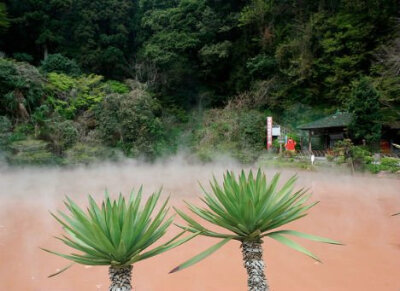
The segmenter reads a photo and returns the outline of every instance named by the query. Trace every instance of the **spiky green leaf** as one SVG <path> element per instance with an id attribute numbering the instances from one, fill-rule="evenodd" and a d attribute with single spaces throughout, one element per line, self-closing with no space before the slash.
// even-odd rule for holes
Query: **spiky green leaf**
<path id="1" fill-rule="evenodd" d="M 225 239 L 217 243 L 204 251 L 188 260 L 176 267 L 168 273 L 173 273 L 182 270 L 191 266 L 199 262 L 207 257 L 219 249 L 224 245 L 232 239 L 230 238 L 225 238 Z"/>

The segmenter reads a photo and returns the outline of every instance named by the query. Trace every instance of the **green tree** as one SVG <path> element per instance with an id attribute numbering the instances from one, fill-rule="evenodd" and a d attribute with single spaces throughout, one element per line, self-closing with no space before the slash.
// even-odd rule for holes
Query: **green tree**
<path id="1" fill-rule="evenodd" d="M 79 64 L 83 67 L 95 73 L 101 74 L 107 77 L 120 78 L 126 74 L 126 68 L 128 64 L 129 55 L 133 53 L 133 46 L 135 39 L 135 33 L 132 29 L 135 16 L 135 10 L 136 2 L 128 0 L 105 0 L 87 1 L 82 0 L 78 1 L 74 1 L 71 9 L 72 13 L 69 20 L 71 27 L 68 27 L 69 31 L 73 31 L 69 38 L 66 38 L 66 43 L 65 47 L 66 55 L 76 58 Z"/>
<path id="2" fill-rule="evenodd" d="M 398 35 L 395 39 L 390 39 L 379 48 L 375 54 L 375 62 L 371 69 L 371 75 L 374 77 L 373 82 L 380 94 L 381 109 L 385 123 L 389 124 L 400 119 L 400 57 L 400 38 Z"/>
<path id="3" fill-rule="evenodd" d="M 158 69 L 152 74 L 147 74 L 146 80 L 156 79 L 154 90 L 159 93 L 159 98 L 166 104 L 176 104 L 190 109 L 193 105 L 201 103 L 216 104 L 220 103 L 219 96 L 224 95 L 230 88 L 224 84 L 229 78 L 232 58 L 234 53 L 232 41 L 238 37 L 234 32 L 237 22 L 235 12 L 229 2 L 218 5 L 212 1 L 203 0 L 199 1 L 189 0 L 181 0 L 175 2 L 171 1 L 168 7 L 151 9 L 144 11 L 141 23 L 141 33 L 144 40 L 139 50 L 138 62 L 144 64 L 152 64 Z"/>
<path id="4" fill-rule="evenodd" d="M 61 53 L 65 56 L 76 59 L 82 67 L 96 73 L 115 78 L 124 76 L 128 58 L 133 51 L 134 35 L 132 24 L 135 15 L 134 2 L 126 0 L 106 0 L 86 1 L 82 0 L 70 1 L 56 0 L 52 1 L 38 0 L 16 0 L 10 2 L 8 6 L 12 25 L 5 37 L 4 50 L 11 54 L 17 52 L 29 53 L 34 56 L 36 61 L 44 59 L 51 53 Z"/>
<path id="5" fill-rule="evenodd" d="M 2 2 L 0 2 L 0 32 L 1 32 L 5 31 L 8 27 L 9 25 L 9 21 L 7 17 L 7 12 L 5 4 Z"/>
<path id="6" fill-rule="evenodd" d="M 39 104 L 44 95 L 44 88 L 45 80 L 38 70 L 33 66 L 26 63 L 21 63 L 6 59 L 0 59 L 0 114 L 6 114 L 14 118 L 22 120 L 28 120 L 30 115 Z"/>
<path id="7" fill-rule="evenodd" d="M 325 243 L 340 244 L 336 241 L 291 230 L 274 230 L 274 229 L 305 216 L 310 208 L 317 203 L 306 204 L 310 196 L 304 190 L 294 191 L 295 176 L 291 178 L 278 190 L 279 175 L 275 175 L 268 184 L 265 176 L 260 169 L 254 178 L 252 171 L 246 176 L 243 170 L 237 179 L 233 173 L 227 172 L 224 176 L 223 186 L 214 179 L 211 183 L 212 192 L 210 193 L 203 189 L 205 195 L 202 200 L 208 208 L 201 208 L 191 204 L 187 204 L 192 213 L 214 225 L 227 230 L 230 233 L 222 233 L 206 227 L 180 210 L 175 209 L 188 225 L 180 227 L 205 236 L 223 239 L 205 251 L 175 268 L 172 272 L 184 269 L 203 259 L 217 250 L 225 244 L 232 240 L 240 240 L 244 263 L 248 276 L 248 291 L 262 291 L 269 290 L 264 271 L 264 262 L 262 258 L 262 238 L 269 237 L 309 256 L 318 261 L 317 257 L 301 246 L 286 236 L 291 235 Z"/>
<path id="8" fill-rule="evenodd" d="M 120 194 L 117 200 L 112 200 L 107 194 L 100 208 L 90 195 L 87 213 L 68 197 L 65 203 L 70 215 L 60 212 L 58 216 L 51 214 L 63 227 L 68 235 L 56 238 L 80 253 L 65 254 L 45 249 L 49 253 L 57 255 L 77 263 L 87 265 L 109 265 L 110 291 L 132 291 L 131 280 L 131 274 L 134 263 L 153 257 L 180 245 L 197 235 L 193 234 L 183 239 L 178 239 L 183 235 L 184 231 L 167 242 L 148 250 L 147 249 L 162 237 L 173 221 L 173 217 L 166 218 L 168 211 L 167 205 L 168 199 L 162 204 L 159 210 L 155 211 L 161 191 L 152 194 L 142 206 L 142 188 L 136 193 L 132 192 L 128 201 Z"/>
<path id="9" fill-rule="evenodd" d="M 104 141 L 111 146 L 120 146 L 128 155 L 137 156 L 143 155 L 152 158 L 160 154 L 162 146 L 164 143 L 164 129 L 160 119 L 161 107 L 158 101 L 150 96 L 149 93 L 141 89 L 135 89 L 129 93 L 124 95 L 114 94 L 107 96 L 99 105 L 97 112 L 98 129 Z"/>
<path id="10" fill-rule="evenodd" d="M 12 25 L 6 36 L 7 44 L 7 51 L 16 52 L 23 52 L 32 54 L 38 59 L 46 59 L 49 53 L 56 50 L 63 41 L 64 36 L 62 32 L 65 27 L 65 15 L 68 15 L 69 1 L 57 0 L 52 1 L 38 0 L 17 0 L 13 1 L 9 1 L 8 6 L 9 13 Z"/>
<path id="11" fill-rule="evenodd" d="M 49 140 L 53 152 L 59 155 L 63 154 L 66 149 L 69 148 L 75 144 L 78 138 L 78 131 L 75 124 L 69 120 L 51 120 L 48 125 L 45 125 L 45 129 L 41 130 L 43 131 L 42 135 L 44 138 Z"/>
<path id="12" fill-rule="evenodd" d="M 62 73 L 75 76 L 81 74 L 81 71 L 77 63 L 73 60 L 67 58 L 60 54 L 51 54 L 46 58 L 48 59 L 43 60 L 41 63 L 40 69 L 47 73 L 51 72 Z"/>
<path id="13" fill-rule="evenodd" d="M 369 144 L 375 144 L 380 141 L 382 125 L 382 116 L 380 108 L 380 96 L 378 92 L 374 87 L 370 79 L 363 77 L 358 81 L 353 83 L 353 87 L 351 93 L 348 104 L 348 110 L 354 115 L 351 123 L 349 126 L 349 132 L 355 140 L 359 142 L 364 139 Z"/>

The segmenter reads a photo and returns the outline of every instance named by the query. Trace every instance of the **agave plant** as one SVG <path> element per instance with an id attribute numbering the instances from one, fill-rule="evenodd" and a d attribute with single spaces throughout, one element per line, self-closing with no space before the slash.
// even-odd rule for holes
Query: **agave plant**
<path id="1" fill-rule="evenodd" d="M 173 221 L 173 217 L 166 219 L 168 210 L 167 205 L 168 199 L 162 204 L 160 209 L 153 215 L 154 210 L 160 196 L 161 190 L 151 195 L 143 207 L 142 202 L 142 187 L 135 195 L 133 191 L 128 201 L 120 194 L 118 200 L 111 200 L 107 192 L 100 208 L 91 196 L 89 196 L 89 206 L 86 213 L 74 202 L 67 197 L 65 203 L 70 215 L 59 211 L 59 216 L 52 213 L 53 217 L 63 226 L 68 236 L 56 237 L 62 242 L 79 252 L 79 254 L 65 254 L 44 249 L 46 251 L 80 264 L 89 265 L 109 265 L 109 277 L 111 281 L 109 291 L 131 291 L 131 279 L 132 265 L 137 262 L 157 255 L 178 246 L 194 237 L 196 233 L 180 239 L 185 231 L 183 231 L 166 243 L 145 252 L 145 250 L 164 235 L 167 229 Z"/>
<path id="2" fill-rule="evenodd" d="M 286 236 L 295 236 L 324 243 L 341 244 L 337 241 L 292 230 L 274 230 L 284 225 L 305 216 L 308 210 L 317 203 L 306 203 L 310 197 L 307 191 L 302 189 L 294 191 L 295 176 L 290 178 L 282 187 L 278 189 L 279 174 L 275 175 L 268 184 L 265 174 L 259 169 L 255 179 L 251 170 L 247 177 L 243 170 L 237 180 L 232 172 L 227 172 L 224 176 L 223 186 L 219 185 L 215 178 L 210 182 L 212 193 L 207 192 L 202 186 L 205 196 L 201 199 L 207 207 L 201 208 L 186 202 L 192 213 L 214 225 L 225 229 L 230 233 L 222 233 L 211 230 L 178 209 L 174 210 L 187 222 L 188 226 L 179 226 L 195 234 L 200 232 L 201 235 L 222 239 L 221 241 L 175 268 L 171 272 L 179 271 L 198 262 L 214 252 L 231 240 L 237 240 L 241 242 L 241 246 L 244 264 L 248 275 L 248 290 L 253 291 L 260 291 L 269 290 L 264 271 L 264 262 L 262 258 L 263 251 L 262 246 L 263 238 L 270 238 L 311 257 L 315 260 L 319 260 L 316 256 Z"/>

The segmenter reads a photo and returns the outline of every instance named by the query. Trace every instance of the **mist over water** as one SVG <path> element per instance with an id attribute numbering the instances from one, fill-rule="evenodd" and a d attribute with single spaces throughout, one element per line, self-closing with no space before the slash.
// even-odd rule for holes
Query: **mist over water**
<path id="1" fill-rule="evenodd" d="M 87 202 L 87 194 L 93 195 L 99 202 L 107 188 L 111 195 L 128 194 L 143 185 L 144 194 L 148 195 L 162 187 L 164 197 L 171 196 L 171 204 L 183 208 L 182 200 L 196 201 L 201 194 L 199 182 L 206 187 L 214 174 L 220 181 L 225 170 L 232 170 L 238 174 L 243 167 L 230 158 L 221 158 L 218 162 L 206 164 L 188 162 L 184 157 L 178 157 L 150 164 L 133 160 L 115 164 L 104 163 L 86 167 L 68 168 L 0 168 L 0 285 L 1 290 L 107 290 L 108 280 L 106 267 L 75 266 L 60 276 L 48 280 L 47 275 L 66 265 L 67 261 L 40 251 L 39 246 L 68 252 L 68 249 L 52 237 L 63 232 L 47 211 L 65 210 L 63 200 L 66 194 L 84 206 Z M 389 215 L 400 211 L 400 180 L 369 175 L 352 176 L 345 173 L 301 171 L 263 168 L 269 178 L 276 172 L 282 172 L 282 181 L 294 174 L 298 175 L 298 187 L 306 187 L 313 193 L 312 200 L 321 202 L 309 211 L 308 216 L 291 224 L 288 228 L 328 237 L 344 242 L 347 246 L 339 247 L 298 240 L 303 245 L 314 252 L 323 260 L 324 264 L 316 264 L 310 259 L 270 240 L 266 240 L 264 246 L 268 277 L 273 290 L 319 291 L 324 290 L 400 290 L 400 218 Z M 139 263 L 134 267 L 133 280 L 136 290 L 235 290 L 246 290 L 246 277 L 237 243 L 229 244 L 220 251 L 198 265 L 173 275 L 167 275 L 168 271 L 177 264 L 215 243 L 215 239 L 197 238 L 186 245 L 158 257 Z M 176 227 L 171 227 L 169 234 L 177 232 Z"/>

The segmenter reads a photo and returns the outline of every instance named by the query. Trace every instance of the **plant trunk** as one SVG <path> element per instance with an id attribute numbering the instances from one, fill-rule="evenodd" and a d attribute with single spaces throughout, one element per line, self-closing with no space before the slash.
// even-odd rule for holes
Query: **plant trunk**
<path id="1" fill-rule="evenodd" d="M 44 44 L 44 47 L 43 58 L 45 61 L 48 57 L 48 48 L 47 44 Z"/>
<path id="2" fill-rule="evenodd" d="M 109 269 L 109 278 L 111 282 L 111 284 L 109 288 L 109 291 L 131 291 L 132 289 L 131 283 L 132 265 L 128 265 L 130 266 L 119 267 L 115 266 L 110 266 Z"/>
<path id="3" fill-rule="evenodd" d="M 262 256 L 262 247 L 261 245 L 262 241 L 257 242 L 249 241 L 244 241 L 241 246 L 243 256 L 244 266 L 247 270 L 248 278 L 248 291 L 269 291 L 269 287 L 268 287 L 266 278 L 264 272 L 265 265 Z"/>

